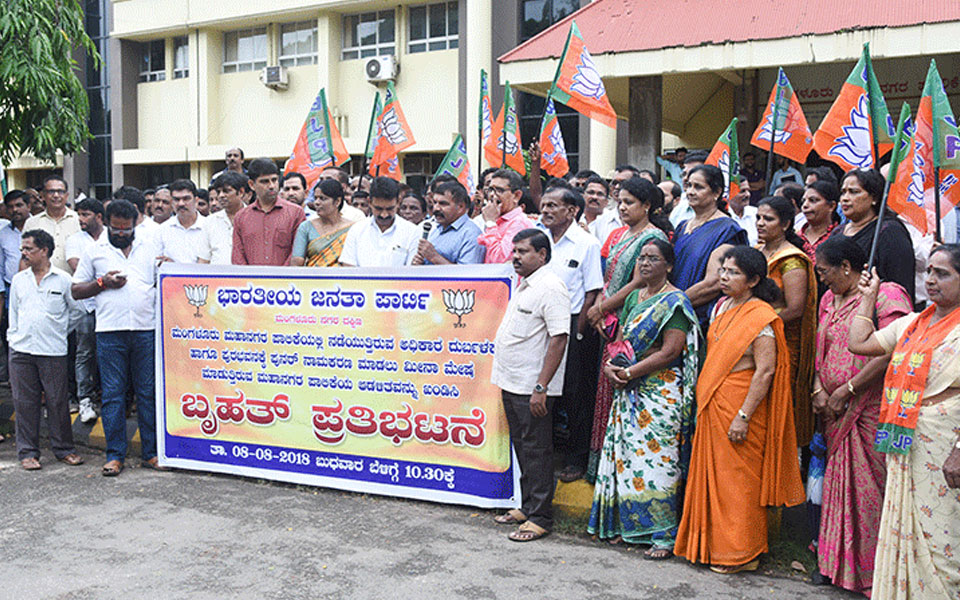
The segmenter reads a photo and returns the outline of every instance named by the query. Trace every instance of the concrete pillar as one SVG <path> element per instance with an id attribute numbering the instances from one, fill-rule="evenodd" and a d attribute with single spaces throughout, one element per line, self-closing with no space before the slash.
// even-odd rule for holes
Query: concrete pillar
<path id="1" fill-rule="evenodd" d="M 655 159 L 661 152 L 662 110 L 662 76 L 649 76 L 647 77 L 630 77 L 629 82 L 629 101 L 628 162 L 642 169 L 656 169 Z"/>
<path id="2" fill-rule="evenodd" d="M 589 165 L 581 162 L 581 168 L 589 168 L 603 176 L 615 168 L 616 164 L 617 138 L 617 130 L 597 122 L 591 122 L 589 128 L 589 136 L 590 160 Z"/>
<path id="3" fill-rule="evenodd" d="M 222 144 L 236 144 L 234 140 L 222 140 L 219 122 L 219 86 L 223 47 L 222 32 L 211 29 L 196 29 L 191 34 L 190 42 L 195 48 L 190 54 L 195 64 L 190 64 L 190 91 L 193 107 L 196 138 L 192 140 L 185 140 L 185 145 L 208 146 Z"/>
<path id="4" fill-rule="evenodd" d="M 491 74 L 493 60 L 492 53 L 492 4 L 489 0 L 468 0 L 460 3 L 459 80 L 459 124 L 476 177 L 483 168 L 478 151 L 479 137 L 478 124 L 479 120 L 480 70 L 485 69 L 491 88 L 499 87 Z"/>
<path id="5" fill-rule="evenodd" d="M 759 116 L 762 111 L 758 106 L 759 96 L 757 70 L 749 69 L 742 72 L 742 83 L 734 88 L 734 113 L 738 120 L 738 138 L 740 142 L 741 155 L 749 149 L 749 141 L 758 125 Z"/>
<path id="6" fill-rule="evenodd" d="M 339 73 L 341 37 L 340 14 L 323 11 L 318 17 L 317 25 L 318 47 L 317 67 L 318 81 L 317 92 L 321 88 L 325 88 L 329 107 L 332 112 L 336 112 L 339 106 L 351 102 L 352 98 L 348 98 L 340 96 Z M 363 145 L 366 141 L 365 130 L 363 135 L 350 135 L 347 150 L 353 154 L 359 154 L 363 152 Z M 360 132 L 368 125 L 365 120 L 360 126 Z M 362 114 L 369 114 L 370 107 L 369 103 Z"/>
<path id="7" fill-rule="evenodd" d="M 138 147 L 138 124 L 137 89 L 140 54 L 138 44 L 115 38 L 110 38 L 108 45 L 113 64 L 110 70 L 111 145 L 113 150 L 134 149 Z M 135 185 L 140 182 L 128 182 L 124 165 L 114 162 L 112 168 L 112 177 L 114 189 L 123 185 Z"/>

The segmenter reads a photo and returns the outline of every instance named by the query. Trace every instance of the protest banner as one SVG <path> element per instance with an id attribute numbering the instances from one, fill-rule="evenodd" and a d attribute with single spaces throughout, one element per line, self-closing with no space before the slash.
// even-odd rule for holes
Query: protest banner
<path id="1" fill-rule="evenodd" d="M 271 479 L 356 491 L 486 507 L 518 507 L 520 482 L 512 464 L 508 428 L 498 388 L 490 383 L 495 334 L 511 292 L 510 270 L 501 265 L 383 269 L 311 269 L 164 264 L 158 282 L 157 402 L 159 454 L 162 465 Z"/>

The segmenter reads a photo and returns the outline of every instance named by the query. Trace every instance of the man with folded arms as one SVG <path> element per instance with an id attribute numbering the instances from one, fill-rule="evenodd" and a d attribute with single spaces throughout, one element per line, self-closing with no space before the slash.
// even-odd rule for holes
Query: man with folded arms
<path id="1" fill-rule="evenodd" d="M 71 281 L 67 273 L 51 265 L 50 258 L 54 251 L 54 239 L 49 233 L 36 229 L 24 232 L 21 242 L 22 256 L 28 267 L 14 276 L 11 283 L 8 340 L 10 348 L 9 373 L 16 414 L 16 439 L 18 456 L 22 467 L 27 470 L 41 469 L 39 444 L 40 422 L 45 398 L 51 447 L 57 459 L 69 465 L 78 465 L 84 462 L 74 449 L 69 408 L 68 381 L 67 338 L 71 317 L 78 309 L 70 293 Z"/>

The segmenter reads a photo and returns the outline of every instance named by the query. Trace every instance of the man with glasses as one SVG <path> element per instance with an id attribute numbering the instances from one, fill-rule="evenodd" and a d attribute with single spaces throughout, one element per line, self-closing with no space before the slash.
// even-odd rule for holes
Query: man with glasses
<path id="1" fill-rule="evenodd" d="M 46 177 L 43 181 L 41 189 L 45 207 L 44 211 L 28 218 L 24 225 L 24 230 L 40 229 L 47 232 L 53 237 L 55 246 L 53 254 L 50 259 L 53 266 L 68 273 L 73 273 L 66 259 L 65 249 L 67 238 L 80 231 L 80 224 L 77 213 L 66 206 L 68 190 L 67 183 L 62 176 L 54 174 Z"/>
<path id="2" fill-rule="evenodd" d="M 127 450 L 125 397 L 130 377 L 137 404 L 137 413 L 144 467 L 162 470 L 158 465 L 155 415 L 154 352 L 156 283 L 158 251 L 152 235 L 142 239 L 134 227 L 139 214 L 134 204 L 125 200 L 113 200 L 106 209 L 107 242 L 98 241 L 82 255 L 73 279 L 72 292 L 74 299 L 95 298 L 97 355 L 102 387 L 102 403 L 101 416 L 107 445 L 106 462 L 102 470 L 103 476 L 116 476 L 122 471 Z"/>
<path id="3" fill-rule="evenodd" d="M 523 179 L 516 172 L 508 169 L 499 169 L 490 176 L 487 189 L 488 195 L 481 213 L 484 221 L 484 231 L 478 238 L 479 245 L 486 246 L 485 263 L 489 264 L 509 262 L 513 257 L 513 237 L 522 230 L 535 227 L 533 223 L 524 213 L 519 203 L 522 196 Z"/>

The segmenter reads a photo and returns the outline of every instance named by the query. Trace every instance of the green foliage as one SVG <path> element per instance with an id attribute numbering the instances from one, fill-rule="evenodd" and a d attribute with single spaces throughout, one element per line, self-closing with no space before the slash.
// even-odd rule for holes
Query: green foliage
<path id="1" fill-rule="evenodd" d="M 86 93 L 76 74 L 77 64 L 73 57 L 74 51 L 79 50 L 89 55 L 98 67 L 100 58 L 92 41 L 85 32 L 83 10 L 79 0 L 0 0 L 0 134 L 0 156 L 5 162 L 23 153 L 31 153 L 38 158 L 53 161 L 58 150 L 66 154 L 82 150 L 84 142 L 90 137 L 87 122 L 89 107 Z"/>

